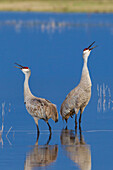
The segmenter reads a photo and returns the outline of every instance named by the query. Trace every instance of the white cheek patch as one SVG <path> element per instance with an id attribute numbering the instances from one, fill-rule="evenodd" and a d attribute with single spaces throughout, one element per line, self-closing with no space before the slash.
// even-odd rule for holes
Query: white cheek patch
<path id="1" fill-rule="evenodd" d="M 28 73 L 29 71 L 29 69 L 22 69 L 23 74 L 24 73 Z"/>
<path id="2" fill-rule="evenodd" d="M 83 54 L 89 53 L 89 50 L 85 50 L 84 52 L 83 50 Z"/>
<path id="3" fill-rule="evenodd" d="M 29 69 L 21 69 L 24 71 L 29 71 Z"/>

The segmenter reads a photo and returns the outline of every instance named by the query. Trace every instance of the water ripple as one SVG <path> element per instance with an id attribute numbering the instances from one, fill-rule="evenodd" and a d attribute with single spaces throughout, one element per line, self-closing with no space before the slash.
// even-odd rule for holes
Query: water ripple
<path id="1" fill-rule="evenodd" d="M 113 110 L 113 104 L 112 106 L 113 102 L 113 101 L 111 97 L 111 91 L 108 85 L 104 85 L 106 84 L 104 83 L 101 85 L 97 84 L 97 91 L 98 95 L 97 110 L 99 112 L 104 112 L 109 110 Z"/>
<path id="2" fill-rule="evenodd" d="M 78 22 L 61 21 L 57 21 L 53 20 L 48 21 L 32 20 L 4 20 L 5 21 L 0 21 L 0 26 L 1 28 L 5 26 L 10 26 L 14 27 L 14 29 L 18 32 L 19 30 L 20 32 L 22 28 L 32 28 L 41 29 L 42 32 L 47 31 L 54 32 L 56 30 L 62 31 L 64 28 L 68 28 L 83 27 L 87 28 L 88 27 L 105 27 L 112 28 L 111 30 L 113 30 L 113 24 L 113 23 L 109 22 L 82 22 L 76 21 Z"/>

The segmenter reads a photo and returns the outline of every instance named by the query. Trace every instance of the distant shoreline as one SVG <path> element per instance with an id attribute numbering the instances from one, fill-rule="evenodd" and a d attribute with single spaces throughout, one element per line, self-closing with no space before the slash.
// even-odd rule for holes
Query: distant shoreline
<path id="1" fill-rule="evenodd" d="M 113 0 L 77 0 L 0 0 L 0 11 L 5 11 L 20 12 L 52 12 L 59 13 L 57 12 L 68 13 L 70 12 L 75 13 L 95 13 L 113 13 Z"/>

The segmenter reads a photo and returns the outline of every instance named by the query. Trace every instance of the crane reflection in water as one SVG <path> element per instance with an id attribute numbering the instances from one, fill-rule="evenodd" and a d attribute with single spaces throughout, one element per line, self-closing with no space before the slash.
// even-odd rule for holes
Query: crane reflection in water
<path id="1" fill-rule="evenodd" d="M 52 163 L 56 161 L 58 152 L 58 146 L 56 145 L 49 145 L 49 143 L 51 139 L 51 135 L 50 133 L 49 138 L 46 144 L 44 145 L 38 145 L 38 141 L 39 135 L 38 137 L 35 145 L 33 149 L 27 154 L 26 159 L 24 165 L 24 170 L 31 170 L 35 168 L 41 167 L 45 167 L 50 165 Z"/>
<path id="2" fill-rule="evenodd" d="M 80 140 L 77 134 L 77 129 L 75 130 L 75 134 L 73 133 L 74 131 L 72 130 L 68 130 L 67 128 L 62 130 L 60 138 L 61 140 L 62 148 L 65 150 L 66 154 L 70 160 L 71 160 L 75 163 L 76 163 L 78 167 L 82 170 L 91 170 L 91 155 L 90 146 L 87 144 L 86 144 L 82 135 L 81 126 L 79 129 Z"/>

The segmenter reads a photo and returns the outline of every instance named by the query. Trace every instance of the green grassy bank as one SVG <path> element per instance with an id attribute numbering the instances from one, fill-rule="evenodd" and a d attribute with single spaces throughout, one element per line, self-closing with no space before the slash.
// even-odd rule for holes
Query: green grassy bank
<path id="1" fill-rule="evenodd" d="M 46 12 L 107 12 L 113 12 L 113 0 L 0 0 L 0 11 L 29 11 Z"/>

